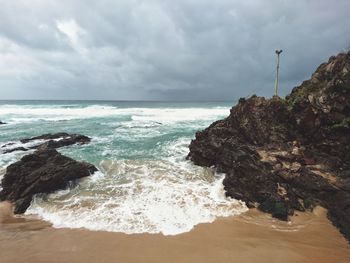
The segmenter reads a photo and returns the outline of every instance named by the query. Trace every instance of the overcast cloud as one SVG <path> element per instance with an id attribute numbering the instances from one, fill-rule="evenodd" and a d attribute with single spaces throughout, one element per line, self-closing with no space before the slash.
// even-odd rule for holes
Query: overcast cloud
<path id="1" fill-rule="evenodd" d="M 283 96 L 312 73 L 318 65 L 330 56 L 350 48 L 349 0 L 328 1 L 324 0 L 269 0 L 147 0 L 101 0 L 97 1 L 81 0 L 0 0 L 0 99 L 95 99 L 118 100 L 227 100 L 254 94 L 271 96 L 274 83 L 275 49 L 283 49 L 281 60 L 281 92 Z"/>

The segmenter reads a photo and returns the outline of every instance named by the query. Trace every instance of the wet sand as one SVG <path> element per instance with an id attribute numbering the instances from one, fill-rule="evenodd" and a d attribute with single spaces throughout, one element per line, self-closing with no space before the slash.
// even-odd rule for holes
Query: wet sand
<path id="1" fill-rule="evenodd" d="M 326 217 L 326 210 L 318 208 L 312 213 L 300 213 L 299 216 L 294 216 L 291 223 L 277 221 L 266 215 L 255 210 L 251 210 L 239 216 L 219 219 L 212 223 L 198 225 L 190 232 L 174 236 L 170 236 L 143 234 L 128 235 L 120 233 L 96 232 L 79 229 L 53 229 L 49 223 L 37 219 L 19 218 L 13 218 L 9 212 L 8 205 L 3 203 L 0 209 L 0 263 L 7 263 L 26 262 L 30 263 L 51 262 L 190 262 L 316 262 L 350 262 L 350 245 L 331 224 Z"/>

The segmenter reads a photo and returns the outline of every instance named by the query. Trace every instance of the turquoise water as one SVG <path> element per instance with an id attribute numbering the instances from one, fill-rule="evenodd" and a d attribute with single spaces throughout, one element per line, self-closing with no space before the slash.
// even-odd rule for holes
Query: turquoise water
<path id="1" fill-rule="evenodd" d="M 49 195 L 36 197 L 26 214 L 39 216 L 51 222 L 57 227 L 83 227 L 94 230 L 103 230 L 130 233 L 151 233 L 176 234 L 188 231 L 196 224 L 203 222 L 211 222 L 217 217 L 237 214 L 245 209 L 244 204 L 224 197 L 221 182 L 224 176 L 215 174 L 213 170 L 195 166 L 185 159 L 188 152 L 188 146 L 196 131 L 204 128 L 214 121 L 228 116 L 231 103 L 223 102 L 180 103 L 174 102 L 119 102 L 97 101 L 1 101 L 0 106 L 0 120 L 9 124 L 0 126 L 0 146 L 9 142 L 17 143 L 20 138 L 36 136 L 46 133 L 63 132 L 84 134 L 92 138 L 91 144 L 63 148 L 58 151 L 75 159 L 87 161 L 96 165 L 100 171 L 81 181 L 77 188 L 66 191 L 62 191 Z M 4 168 L 24 155 L 21 151 L 0 155 L 0 167 Z"/>
<path id="2" fill-rule="evenodd" d="M 93 138 L 93 144 L 77 149 L 71 147 L 63 151 L 72 157 L 89 161 L 97 165 L 102 160 L 106 158 L 126 158 L 131 159 L 159 157 L 164 145 L 182 138 L 193 139 L 196 130 L 204 128 L 213 121 L 228 114 L 229 103 L 221 102 L 192 103 L 138 102 L 110 102 L 52 101 L 48 102 L 42 101 L 1 101 L 0 106 L 0 120 L 10 124 L 1 127 L 0 143 L 43 134 L 61 131 L 84 134 Z"/>

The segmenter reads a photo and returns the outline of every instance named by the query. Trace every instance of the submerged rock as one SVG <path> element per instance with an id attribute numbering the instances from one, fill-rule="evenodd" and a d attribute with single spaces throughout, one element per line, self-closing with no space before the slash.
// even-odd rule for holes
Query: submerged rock
<path id="1" fill-rule="evenodd" d="M 9 147 L 14 143 L 9 143 L 2 146 L 1 152 L 4 154 L 9 153 L 16 151 L 27 151 L 31 149 L 42 149 L 46 148 L 55 149 L 75 144 L 81 145 L 89 143 L 91 140 L 90 138 L 84 135 L 77 134 L 59 133 L 53 134 L 46 134 L 39 136 L 29 138 L 21 139 L 20 142 L 25 145 L 13 148 Z M 37 140 L 44 140 L 45 142 L 34 145 L 35 146 L 26 147 L 25 148 L 26 144 Z"/>
<path id="2" fill-rule="evenodd" d="M 3 189 L 0 193 L 0 200 L 7 200 L 14 203 L 14 212 L 17 214 L 24 213 L 29 206 L 35 194 L 44 193 L 50 193 L 54 191 L 67 188 L 69 185 L 77 179 L 88 176 L 97 171 L 96 167 L 91 164 L 84 162 L 78 162 L 61 154 L 54 149 L 47 148 L 45 149 L 40 149 L 31 154 L 25 156 L 19 161 L 12 164 L 7 167 L 6 173 L 3 178 L 1 184 Z"/>
<path id="3" fill-rule="evenodd" d="M 198 165 L 205 166 L 215 166 L 218 172 L 227 173 L 223 182 L 227 196 L 245 201 L 249 207 L 257 207 L 261 210 L 270 213 L 275 217 L 285 220 L 297 210 L 302 211 L 310 209 L 316 204 L 320 204 L 328 209 L 329 217 L 345 236 L 350 240 L 350 52 L 333 57 L 318 68 L 310 80 L 303 82 L 301 86 L 294 88 L 291 94 L 284 99 L 277 97 L 270 99 L 254 96 L 248 99 L 240 99 L 239 103 L 231 109 L 230 114 L 226 119 L 215 122 L 203 131 L 197 132 L 195 140 L 191 142 L 188 158 Z"/>
<path id="4" fill-rule="evenodd" d="M 30 149 L 22 147 L 16 147 L 14 148 L 13 148 L 2 150 L 2 153 L 6 154 L 9 153 L 17 151 L 26 151 L 30 150 Z M 1 147 L 3 148 L 7 147 L 6 146 L 7 145 L 3 145 L 6 147 Z"/>
<path id="5" fill-rule="evenodd" d="M 90 142 L 90 138 L 84 135 L 76 134 L 70 134 L 63 132 L 59 132 L 61 133 L 49 134 L 45 134 L 38 136 L 19 140 L 23 143 L 27 143 L 36 140 L 57 140 L 53 142 L 59 143 L 56 145 L 63 145 L 58 147 L 60 147 L 72 144 L 84 144 Z"/>

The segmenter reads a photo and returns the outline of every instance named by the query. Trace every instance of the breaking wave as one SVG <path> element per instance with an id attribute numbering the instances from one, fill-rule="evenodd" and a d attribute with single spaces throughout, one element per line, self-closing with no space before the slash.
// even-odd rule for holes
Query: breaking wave
<path id="1" fill-rule="evenodd" d="M 94 105 L 82 107 L 65 106 L 67 107 L 49 106 L 35 107 L 24 105 L 0 105 L 0 115 L 5 117 L 4 120 L 10 123 L 18 123 L 38 121 L 44 120 L 49 121 L 56 121 L 80 119 L 125 116 L 129 116 L 131 120 L 140 121 L 152 121 L 156 123 L 167 123 L 171 122 L 200 120 L 204 118 L 208 118 L 212 119 L 222 115 L 228 115 L 228 108 L 224 107 L 204 108 L 120 108 L 113 106 L 108 106 Z"/>
<path id="2" fill-rule="evenodd" d="M 123 160 L 117 161 L 105 160 L 100 163 L 101 172 L 97 172 L 90 178 L 84 179 L 76 189 L 62 191 L 42 197 L 36 197 L 26 214 L 37 214 L 44 219 L 52 222 L 54 227 L 85 228 L 92 230 L 98 230 L 129 233 L 162 233 L 166 235 L 173 235 L 189 231 L 197 224 L 214 221 L 218 217 L 225 217 L 239 214 L 247 210 L 245 204 L 239 201 L 225 197 L 222 182 L 223 176 L 214 174 L 212 170 L 193 166 L 185 163 L 181 166 L 175 166 L 171 162 L 156 160 Z"/>

